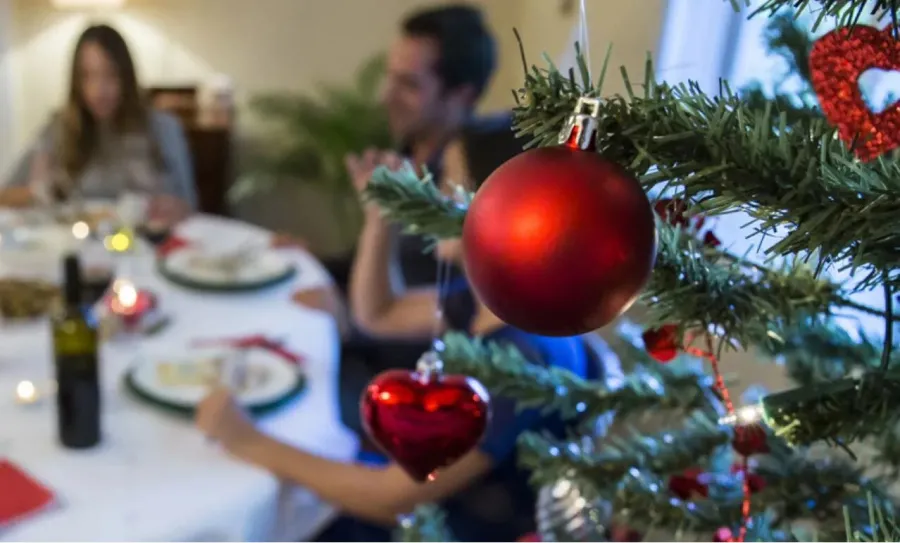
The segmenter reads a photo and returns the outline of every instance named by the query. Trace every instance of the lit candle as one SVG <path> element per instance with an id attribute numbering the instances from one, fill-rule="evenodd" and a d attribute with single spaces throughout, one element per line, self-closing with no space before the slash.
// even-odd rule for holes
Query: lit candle
<path id="1" fill-rule="evenodd" d="M 16 403 L 23 405 L 32 405 L 38 403 L 40 399 L 38 392 L 34 384 L 30 381 L 22 381 L 17 384 L 15 392 Z"/>
<path id="2" fill-rule="evenodd" d="M 78 240 L 83 240 L 87 238 L 90 234 L 90 227 L 85 221 L 79 221 L 74 223 L 72 227 L 72 233 L 74 237 Z"/>
<path id="3" fill-rule="evenodd" d="M 156 303 L 155 298 L 152 294 L 144 290 L 138 289 L 134 284 L 129 281 L 123 280 L 118 280 L 114 282 L 112 289 L 112 295 L 107 298 L 108 309 L 114 314 L 122 318 L 126 325 L 132 325 L 137 324 L 144 315 L 154 307 Z"/>

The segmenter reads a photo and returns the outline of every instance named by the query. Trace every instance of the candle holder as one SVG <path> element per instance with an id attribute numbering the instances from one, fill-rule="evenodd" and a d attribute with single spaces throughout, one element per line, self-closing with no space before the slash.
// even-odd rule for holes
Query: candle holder
<path id="1" fill-rule="evenodd" d="M 39 387 L 33 381 L 27 380 L 23 380 L 18 382 L 14 391 L 14 398 L 16 405 L 24 407 L 34 407 L 42 404 L 48 397 L 55 393 L 55 386 L 51 387 Z"/>
<path id="2" fill-rule="evenodd" d="M 114 282 L 106 296 L 102 298 L 100 306 L 101 315 L 100 320 L 103 339 L 112 339 L 120 335 L 150 334 L 167 321 L 160 310 L 158 297 L 149 290 L 139 288 L 129 281 L 120 279 Z"/>

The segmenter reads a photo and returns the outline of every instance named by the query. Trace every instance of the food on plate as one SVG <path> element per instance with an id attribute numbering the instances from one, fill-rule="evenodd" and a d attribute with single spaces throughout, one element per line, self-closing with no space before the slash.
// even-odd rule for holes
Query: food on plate
<path id="1" fill-rule="evenodd" d="M 214 386 L 221 381 L 225 359 L 220 357 L 201 359 L 202 360 L 171 362 L 162 362 L 157 365 L 157 377 L 161 385 L 169 387 L 181 387 Z"/>
<path id="2" fill-rule="evenodd" d="M 167 387 L 211 387 L 221 384 L 231 385 L 233 392 L 240 393 L 260 386 L 268 380 L 269 372 L 265 367 L 251 364 L 228 364 L 226 357 L 213 357 L 199 360 L 175 362 L 161 362 L 156 367 L 158 383 Z"/>
<path id="3" fill-rule="evenodd" d="M 59 295 L 59 288 L 51 283 L 28 279 L 4 278 L 0 280 L 0 315 L 7 319 L 32 319 L 42 317 L 50 313 L 57 303 Z"/>

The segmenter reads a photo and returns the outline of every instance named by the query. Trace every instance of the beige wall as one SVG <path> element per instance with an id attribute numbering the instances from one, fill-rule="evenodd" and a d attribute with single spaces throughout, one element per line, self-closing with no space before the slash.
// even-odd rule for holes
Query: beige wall
<path id="1" fill-rule="evenodd" d="M 89 14 L 54 10 L 49 0 L 2 0 L 12 4 L 12 37 L 3 57 L 13 64 L 13 147 L 17 149 L 31 137 L 50 109 L 61 101 L 67 78 L 66 72 L 73 41 L 82 28 L 92 20 L 112 21 L 126 36 L 134 52 L 142 80 L 148 84 L 207 81 L 218 72 L 234 79 L 240 96 L 271 89 L 308 89 L 319 80 L 339 81 L 372 52 L 384 49 L 403 13 L 422 5 L 440 3 L 430 0 L 129 0 L 121 12 Z M 562 15 L 558 0 L 479 0 L 500 39 L 502 66 L 484 103 L 487 109 L 507 108 L 511 101 L 510 89 L 521 82 L 521 63 L 511 28 L 518 27 L 524 37 L 529 62 L 541 63 L 540 53 L 546 51 L 555 59 L 565 54 L 572 32 L 575 14 Z M 591 36 L 595 51 L 594 60 L 598 65 L 607 41 L 616 43 L 614 65 L 623 64 L 640 70 L 646 53 L 656 48 L 661 25 L 664 0 L 588 0 Z"/>
<path id="2" fill-rule="evenodd" d="M 54 10 L 49 0 L 0 0 L 10 5 L 12 33 L 2 58 L 12 82 L 10 106 L 0 103 L 0 117 L 9 121 L 0 125 L 7 155 L 0 155 L 0 171 L 6 171 L 11 161 L 30 141 L 51 110 L 61 102 L 66 88 L 71 50 L 79 32 L 92 21 L 112 22 L 125 36 L 133 51 L 141 80 L 148 85 L 187 83 L 203 85 L 222 73 L 234 81 L 239 102 L 253 93 L 275 89 L 310 90 L 320 81 L 344 81 L 366 57 L 386 48 L 403 14 L 423 5 L 442 3 L 438 0 L 128 0 L 123 10 L 103 13 L 84 13 Z M 500 42 L 500 68 L 482 106 L 489 111 L 512 106 L 511 89 L 522 85 L 522 64 L 512 28 L 518 28 L 524 40 L 528 62 L 543 65 L 542 52 L 564 65 L 571 60 L 578 12 L 562 13 L 560 0 L 471 0 L 482 6 Z M 641 73 L 647 52 L 656 50 L 662 25 L 665 0 L 587 0 L 594 67 L 599 68 L 608 43 L 615 43 L 612 66 L 625 65 L 634 73 Z M 339 250 L 320 198 L 305 188 L 292 186 L 279 189 L 275 195 L 252 199 L 234 209 L 240 218 L 305 235 L 320 254 Z M 607 91 L 622 89 L 618 71 L 613 71 Z"/>

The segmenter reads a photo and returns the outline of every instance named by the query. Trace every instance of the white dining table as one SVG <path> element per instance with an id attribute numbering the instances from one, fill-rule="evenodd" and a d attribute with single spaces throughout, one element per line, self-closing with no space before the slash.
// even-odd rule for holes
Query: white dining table
<path id="1" fill-rule="evenodd" d="M 331 281 L 323 267 L 307 251 L 279 248 L 299 272 L 287 283 L 260 291 L 243 293 L 214 293 L 193 291 L 167 282 L 156 272 L 152 250 L 143 250 L 128 259 L 132 281 L 158 294 L 162 310 L 171 316 L 171 324 L 156 335 L 131 343 L 108 342 L 102 349 L 104 439 L 98 447 L 82 451 L 65 450 L 57 442 L 54 397 L 34 405 L 16 403 L 14 392 L 17 383 L 27 379 L 39 385 L 52 381 L 51 343 L 47 321 L 0 325 L 0 457 L 6 457 L 55 492 L 57 504 L 0 532 L 0 541 L 304 541 L 316 536 L 336 512 L 307 490 L 278 479 L 269 473 L 238 461 L 200 435 L 189 420 L 159 410 L 132 397 L 122 386 L 123 372 L 142 354 L 186 349 L 197 338 L 232 337 L 260 333 L 284 340 L 286 347 L 305 356 L 306 390 L 282 409 L 261 418 L 258 424 L 268 433 L 299 448 L 337 460 L 352 461 L 358 449 L 358 439 L 339 422 L 338 379 L 339 343 L 336 324 L 330 315 L 291 303 L 290 294 L 300 288 L 321 286 Z M 271 234 L 257 227 L 227 219 L 200 215 L 182 224 L 177 235 L 193 242 L 237 243 L 256 238 L 265 244 Z M 0 276 L 18 272 L 0 253 Z M 29 265 L 43 269 L 61 266 L 57 255 L 51 263 Z"/>

